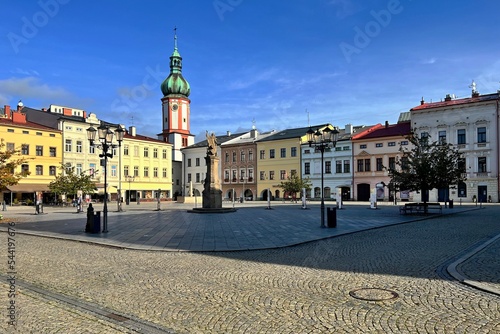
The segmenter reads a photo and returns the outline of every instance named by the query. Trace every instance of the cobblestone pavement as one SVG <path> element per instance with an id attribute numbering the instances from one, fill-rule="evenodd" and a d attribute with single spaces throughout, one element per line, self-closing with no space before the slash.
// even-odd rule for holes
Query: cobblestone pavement
<path id="1" fill-rule="evenodd" d="M 286 248 L 235 252 L 188 253 L 142 251 L 112 248 L 82 243 L 23 235 L 16 235 L 17 277 L 46 291 L 48 295 L 62 295 L 113 311 L 128 318 L 138 318 L 179 333 L 500 333 L 500 297 L 461 284 L 451 278 L 446 269 L 451 262 L 500 233 L 499 207 L 486 209 L 361 232 Z M 18 330 L 22 333 L 101 333 L 128 332 L 117 324 L 97 318 L 92 312 L 75 310 L 65 304 L 20 288 L 18 304 L 19 320 Z M 460 269 L 469 274 L 479 265 L 490 274 L 489 284 L 498 285 L 499 263 L 485 263 L 478 258 L 466 261 Z M 4 313 L 8 302 L 5 291 L 0 297 Z M 1 233 L 0 247 L 5 251 L 6 233 Z M 5 315 L 0 326 L 0 330 L 9 330 Z M 485 254 L 491 251 L 498 253 L 498 248 L 486 248 Z M 0 272 L 6 274 L 5 265 Z"/>

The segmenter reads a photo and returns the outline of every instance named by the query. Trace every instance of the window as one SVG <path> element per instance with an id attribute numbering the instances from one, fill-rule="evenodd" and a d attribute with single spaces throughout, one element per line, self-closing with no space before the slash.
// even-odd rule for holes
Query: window
<path id="1" fill-rule="evenodd" d="M 6 145 L 8 151 L 14 151 L 15 149 L 15 144 L 13 143 L 7 143 L 7 147 Z"/>
<path id="2" fill-rule="evenodd" d="M 362 159 L 358 159 L 357 162 L 357 171 L 359 172 L 363 172 L 364 170 L 364 160 Z"/>
<path id="3" fill-rule="evenodd" d="M 43 146 L 41 146 L 37 145 L 36 148 L 36 156 L 43 156 Z"/>
<path id="4" fill-rule="evenodd" d="M 81 175 L 83 171 L 83 168 L 81 163 L 77 163 L 79 164 L 76 164 L 76 175 Z"/>
<path id="5" fill-rule="evenodd" d="M 480 143 L 486 143 L 486 127 L 479 127 L 477 130 L 477 142 Z"/>
<path id="6" fill-rule="evenodd" d="M 91 154 L 95 154 L 95 146 L 89 146 L 89 153 Z"/>
<path id="7" fill-rule="evenodd" d="M 343 149 L 343 151 L 350 151 L 350 146 L 345 146 L 341 149 Z"/>
<path id="8" fill-rule="evenodd" d="M 253 150 L 249 150 L 248 153 L 248 159 L 249 161 L 253 161 Z"/>
<path id="9" fill-rule="evenodd" d="M 396 146 L 396 142 L 388 142 L 388 146 L 391 147 Z"/>
<path id="10" fill-rule="evenodd" d="M 292 147 L 291 150 L 291 157 L 296 157 L 297 155 L 297 149 L 296 147 Z"/>
<path id="11" fill-rule="evenodd" d="M 163 178 L 167 178 L 167 168 L 163 168 L 162 172 L 162 176 Z"/>
<path id="12" fill-rule="evenodd" d="M 43 175 L 43 166 L 41 165 L 36 165 L 36 175 Z"/>
<path id="13" fill-rule="evenodd" d="M 149 177 L 149 167 L 144 167 L 143 173 L 144 177 Z"/>
<path id="14" fill-rule="evenodd" d="M 56 176 L 56 166 L 50 166 L 49 169 L 49 175 L 52 176 Z"/>
<path id="15" fill-rule="evenodd" d="M 446 131 L 439 131 L 438 134 L 438 142 L 441 144 L 445 144 L 446 142 Z"/>
<path id="16" fill-rule="evenodd" d="M 478 157 L 478 172 L 481 173 L 486 173 L 487 171 L 486 161 L 486 157 Z"/>
<path id="17" fill-rule="evenodd" d="M 309 175 L 310 173 L 310 162 L 305 162 L 304 167 L 304 174 Z"/>
<path id="18" fill-rule="evenodd" d="M 229 182 L 229 170 L 225 170 L 224 173 L 224 182 Z"/>
<path id="19" fill-rule="evenodd" d="M 265 180 L 265 172 L 264 171 L 260 171 L 260 180 Z"/>
<path id="20" fill-rule="evenodd" d="M 134 156 L 137 157 L 139 156 L 139 148 L 138 146 L 134 146 Z"/>
<path id="21" fill-rule="evenodd" d="M 409 144 L 410 143 L 406 140 L 402 141 L 401 141 L 400 145 L 403 146 L 405 146 Z"/>
<path id="22" fill-rule="evenodd" d="M 457 132 L 457 144 L 462 145 L 466 144 L 466 133 L 465 129 L 458 129 Z"/>
<path id="23" fill-rule="evenodd" d="M 92 177 L 94 177 L 96 168 L 96 164 L 94 163 L 90 163 L 89 166 L 89 175 Z"/>
<path id="24" fill-rule="evenodd" d="M 365 171 L 370 171 L 371 169 L 370 162 L 371 164 L 370 159 L 365 159 Z"/>
<path id="25" fill-rule="evenodd" d="M 25 174 L 29 173 L 29 165 L 27 164 L 22 164 L 21 167 L 21 171 L 24 175 Z"/>
<path id="26" fill-rule="evenodd" d="M 232 172 L 232 181 L 235 182 L 237 181 L 237 170 L 233 169 Z"/>
<path id="27" fill-rule="evenodd" d="M 225 162 L 228 163 L 229 163 L 229 152 L 226 152 L 225 155 Z"/>
<path id="28" fill-rule="evenodd" d="M 406 157 L 402 157 L 401 160 L 401 169 L 404 171 L 408 171 L 409 167 L 408 158 Z"/>
<path id="29" fill-rule="evenodd" d="M 350 160 L 344 160 L 344 173 L 350 173 Z"/>
<path id="30" fill-rule="evenodd" d="M 240 169 L 240 181 L 244 182 L 245 178 L 245 169 Z"/>
<path id="31" fill-rule="evenodd" d="M 158 167 L 154 167 L 153 172 L 153 177 L 158 178 Z"/>
<path id="32" fill-rule="evenodd" d="M 25 130 L 23 130 L 22 133 L 25 134 L 29 134 L 29 131 Z"/>
<path id="33" fill-rule="evenodd" d="M 276 158 L 275 157 L 275 149 L 270 149 L 270 159 Z"/>
<path id="34" fill-rule="evenodd" d="M 360 149 L 366 149 L 367 147 L 367 145 L 365 144 L 360 144 Z"/>
<path id="35" fill-rule="evenodd" d="M 200 173 L 196 173 L 195 176 L 195 181 L 196 183 L 200 183 Z"/>
<path id="36" fill-rule="evenodd" d="M 260 159 L 265 159 L 265 150 L 260 150 Z"/>
<path id="37" fill-rule="evenodd" d="M 286 171 L 284 170 L 280 170 L 280 180 L 285 180 L 286 178 Z"/>
<path id="38" fill-rule="evenodd" d="M 395 157 L 389 157 L 389 169 L 395 170 L 396 165 L 395 162 Z"/>
<path id="39" fill-rule="evenodd" d="M 325 173 L 330 174 L 331 174 L 331 161 L 325 161 Z"/>
<path id="40" fill-rule="evenodd" d="M 378 148 L 383 147 L 383 143 L 376 143 L 375 146 L 376 147 Z"/>
<path id="41" fill-rule="evenodd" d="M 282 158 L 286 158 L 286 148 L 281 148 L 280 151 L 280 157 Z"/>
<path id="42" fill-rule="evenodd" d="M 117 175 L 117 167 L 116 165 L 112 165 L 111 168 L 111 175 L 112 177 L 116 177 Z"/>
<path id="43" fill-rule="evenodd" d="M 145 158 L 149 157 L 149 149 L 150 148 L 144 147 L 143 151 L 143 155 Z"/>
<path id="44" fill-rule="evenodd" d="M 134 166 L 134 175 L 132 176 L 136 177 L 139 177 L 139 168 L 138 166 Z"/>
<path id="45" fill-rule="evenodd" d="M 274 180 L 275 171 L 274 173 L 274 171 L 270 171 L 269 174 L 269 178 L 270 180 Z"/>
<path id="46" fill-rule="evenodd" d="M 195 161 L 195 166 L 200 166 L 200 158 L 196 158 Z"/>
<path id="47" fill-rule="evenodd" d="M 342 162 L 341 160 L 337 160 L 336 163 L 336 173 L 342 173 Z"/>
<path id="48" fill-rule="evenodd" d="M 124 151 L 124 156 L 128 156 L 129 154 L 129 145 L 124 145 L 124 149 L 123 153 Z"/>
<path id="49" fill-rule="evenodd" d="M 25 155 L 29 155 L 29 145 L 25 144 L 22 145 L 21 154 Z"/>
<path id="50" fill-rule="evenodd" d="M 154 148 L 153 151 L 153 158 L 158 158 L 158 148 Z"/>
<path id="51" fill-rule="evenodd" d="M 50 157 L 56 157 L 56 147 L 50 147 L 49 149 L 49 153 Z"/>
<path id="52" fill-rule="evenodd" d="M 457 163 L 457 167 L 461 173 L 465 173 L 466 171 L 466 162 L 465 158 L 461 158 L 459 159 L 458 159 Z"/>
<path id="53" fill-rule="evenodd" d="M 188 158 L 187 163 L 187 167 L 191 167 L 191 158 Z"/>
<path id="54" fill-rule="evenodd" d="M 243 149 L 240 153 L 240 160 L 241 162 L 245 162 L 246 159 L 245 152 Z"/>
<path id="55" fill-rule="evenodd" d="M 162 151 L 162 157 L 163 159 L 167 159 L 167 151 L 168 150 L 164 149 Z"/>
<path id="56" fill-rule="evenodd" d="M 467 188 L 466 183 L 462 182 L 461 182 L 459 183 L 458 184 L 458 197 L 467 197 Z"/>
<path id="57" fill-rule="evenodd" d="M 65 142 L 65 152 L 71 152 L 72 150 L 72 140 L 70 139 L 66 139 Z"/>
<path id="58" fill-rule="evenodd" d="M 237 159 L 236 152 L 232 152 L 232 162 L 235 163 L 237 162 Z"/>
<path id="59" fill-rule="evenodd" d="M 248 169 L 248 181 L 250 182 L 254 181 L 253 180 L 254 173 L 252 168 Z"/>
<path id="60" fill-rule="evenodd" d="M 382 171 L 383 169 L 383 167 L 382 158 L 376 158 L 376 170 L 378 171 Z"/>
<path id="61" fill-rule="evenodd" d="M 76 141 L 76 151 L 77 153 L 81 153 L 82 151 L 82 141 Z"/>
<path id="62" fill-rule="evenodd" d="M 124 167 L 124 175 L 125 177 L 129 176 L 129 166 L 127 165 L 125 166 Z"/>
<path id="63" fill-rule="evenodd" d="M 191 173 L 188 173 L 187 177 L 187 181 L 189 184 L 192 180 L 192 176 Z"/>
<path id="64" fill-rule="evenodd" d="M 428 143 L 429 136 L 428 132 L 425 132 L 425 131 L 420 134 L 420 141 L 423 143 Z"/>
<path id="65" fill-rule="evenodd" d="M 304 152 L 304 154 L 310 154 L 310 149 L 305 149 Z"/>

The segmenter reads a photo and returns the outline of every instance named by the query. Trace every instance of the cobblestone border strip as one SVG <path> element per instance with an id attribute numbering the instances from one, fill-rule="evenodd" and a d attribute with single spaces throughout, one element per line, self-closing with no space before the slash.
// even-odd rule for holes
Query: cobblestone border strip
<path id="1" fill-rule="evenodd" d="M 477 281 L 470 280 L 459 272 L 457 268 L 460 264 L 464 262 L 468 259 L 487 247 L 499 239 L 500 239 L 500 233 L 494 237 L 480 245 L 464 255 L 460 257 L 449 265 L 446 269 L 449 274 L 459 282 L 478 289 L 495 294 L 500 296 L 500 290 L 487 285 Z"/>
<path id="2" fill-rule="evenodd" d="M 171 334 L 175 334 L 175 331 L 160 326 L 142 319 L 128 315 L 100 306 L 96 304 L 80 300 L 47 290 L 36 286 L 25 281 L 17 280 L 16 283 L 18 286 L 36 293 L 49 300 L 63 303 L 84 312 L 89 313 L 95 317 L 103 320 L 139 333 L 150 334 L 159 334 L 163 333 Z M 4 281 L 7 279 L 7 276 L 0 274 L 0 279 Z"/>

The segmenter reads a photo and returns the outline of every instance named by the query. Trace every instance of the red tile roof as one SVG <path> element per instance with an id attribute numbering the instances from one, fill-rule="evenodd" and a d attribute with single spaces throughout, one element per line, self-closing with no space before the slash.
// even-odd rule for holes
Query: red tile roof
<path id="1" fill-rule="evenodd" d="M 448 101 L 445 101 L 426 103 L 415 107 L 409 110 L 411 111 L 416 111 L 420 110 L 436 108 L 452 106 L 459 105 L 475 103 L 482 102 L 493 101 L 499 98 L 498 92 L 493 94 L 489 94 L 481 95 L 474 97 L 465 98 L 457 99 L 452 99 Z"/>
<path id="2" fill-rule="evenodd" d="M 399 123 L 386 126 L 381 125 L 381 126 L 376 128 L 372 128 L 374 131 L 370 131 L 363 135 L 352 139 L 355 140 L 361 140 L 375 138 L 386 137 L 403 136 L 407 136 L 411 131 L 411 126 L 410 122 L 402 122 L 404 123 Z"/>
<path id="3" fill-rule="evenodd" d="M 24 122 L 13 122 L 12 119 L 2 118 L 0 118 L 0 125 L 21 127 L 38 129 L 48 131 L 61 132 L 59 130 L 39 124 L 28 121 Z"/>

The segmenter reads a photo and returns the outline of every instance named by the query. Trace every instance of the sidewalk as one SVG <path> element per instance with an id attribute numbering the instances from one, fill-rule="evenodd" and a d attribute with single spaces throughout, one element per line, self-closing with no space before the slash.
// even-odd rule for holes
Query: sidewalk
<path id="1" fill-rule="evenodd" d="M 302 209 L 300 204 L 271 202 L 271 210 L 267 209 L 267 202 L 257 202 L 235 203 L 236 212 L 220 214 L 200 214 L 187 212 L 194 205 L 162 202 L 158 212 L 157 203 L 145 202 L 139 204 L 123 205 L 123 212 L 118 212 L 116 203 L 108 203 L 108 233 L 85 234 L 86 212 L 77 213 L 75 207 L 44 207 L 44 214 L 34 215 L 34 207 L 8 207 L 6 211 L 0 211 L 5 220 L 14 219 L 16 232 L 26 234 L 84 242 L 129 249 L 153 251 L 186 251 L 201 252 L 253 250 L 285 247 L 366 230 L 439 217 L 439 215 L 417 216 L 399 214 L 399 207 L 388 203 L 382 203 L 376 210 L 370 209 L 368 203 L 347 203 L 342 210 L 336 210 L 337 228 L 321 228 L 319 203 L 308 204 L 306 209 Z M 479 264 L 490 263 L 496 264 L 497 274 L 499 265 L 497 256 L 500 249 L 500 239 L 498 236 L 489 242 L 457 260 L 448 268 L 451 275 L 460 281 L 500 295 L 500 278 L 491 270 Z M 443 215 L 455 214 L 461 212 L 480 209 L 479 207 L 462 205 L 451 209 L 443 207 Z M 487 208 L 500 211 L 500 205 L 488 205 Z M 93 204 L 95 211 L 102 211 L 102 204 Z M 7 224 L 0 224 L 0 231 L 7 231 Z M 325 204 L 327 208 L 334 208 L 334 202 Z M 224 207 L 232 207 L 233 203 L 224 203 Z M 487 282 L 494 282 L 481 285 L 482 278 Z"/>

